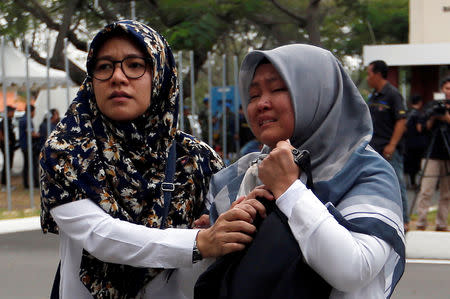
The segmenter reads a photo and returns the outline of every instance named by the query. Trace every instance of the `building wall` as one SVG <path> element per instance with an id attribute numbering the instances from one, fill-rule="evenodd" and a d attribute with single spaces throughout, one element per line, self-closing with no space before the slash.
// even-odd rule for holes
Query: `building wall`
<path id="1" fill-rule="evenodd" d="M 448 31 L 450 27 L 450 0 L 410 0 L 409 11 L 409 26 L 410 30 L 409 35 L 409 43 L 431 43 L 450 42 L 450 35 Z"/>
<path id="2" fill-rule="evenodd" d="M 410 95 L 421 95 L 425 103 L 433 99 L 433 93 L 439 91 L 439 66 L 427 65 L 429 66 L 415 66 L 411 67 L 411 82 L 410 80 L 411 88 Z"/>
<path id="3" fill-rule="evenodd" d="M 388 69 L 387 80 L 393 85 L 397 88 L 399 88 L 399 67 L 395 66 L 389 66 Z"/>

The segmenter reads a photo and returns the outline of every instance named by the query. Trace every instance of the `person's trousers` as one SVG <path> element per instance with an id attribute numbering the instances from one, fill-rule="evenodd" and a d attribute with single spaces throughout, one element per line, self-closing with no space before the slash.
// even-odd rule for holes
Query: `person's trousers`
<path id="1" fill-rule="evenodd" d="M 387 160 L 391 165 L 393 167 L 399 182 L 400 189 L 403 209 L 403 219 L 404 223 L 409 223 L 408 202 L 406 190 L 406 185 L 404 180 L 403 161 L 403 155 L 397 150 L 395 150 L 390 160 Z"/>
<path id="2" fill-rule="evenodd" d="M 424 155 L 424 149 L 420 148 L 411 148 L 405 153 L 404 158 L 404 172 L 409 175 L 410 183 L 411 185 L 415 185 L 417 183 L 416 180 L 416 176 L 421 169 L 421 160 Z"/>
<path id="3" fill-rule="evenodd" d="M 429 159 L 424 170 L 424 175 L 422 179 L 417 201 L 418 201 L 418 217 L 417 226 L 426 227 L 427 225 L 427 215 L 431 200 L 435 192 L 438 181 L 439 181 L 439 186 L 440 198 L 438 203 L 438 207 L 436 219 L 436 228 L 447 229 L 447 221 L 450 199 L 449 186 L 450 188 L 450 176 L 448 172 L 450 168 L 450 161 Z M 425 160 L 422 161 L 424 164 Z"/>
<path id="4" fill-rule="evenodd" d="M 3 166 L 1 174 L 1 185 L 6 185 L 6 173 L 7 171 L 6 166 L 6 152 L 4 148 L 2 147 L 1 149 L 3 154 L 4 160 Z M 10 147 L 9 150 L 9 155 L 10 161 L 9 166 L 10 164 L 10 169 L 12 169 L 14 158 L 14 147 Z"/>
<path id="5" fill-rule="evenodd" d="M 24 160 L 22 174 L 23 180 L 23 184 L 24 188 L 29 188 L 29 167 L 31 167 L 29 162 L 28 155 L 28 150 L 22 150 Z M 37 161 L 34 160 L 35 157 L 33 156 L 32 166 L 33 166 L 32 172 L 33 180 L 34 187 L 38 188 L 39 186 L 38 165 Z"/>

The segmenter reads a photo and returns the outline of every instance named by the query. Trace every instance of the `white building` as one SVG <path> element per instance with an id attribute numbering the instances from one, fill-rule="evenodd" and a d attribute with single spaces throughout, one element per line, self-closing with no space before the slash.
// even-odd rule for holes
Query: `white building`
<path id="1" fill-rule="evenodd" d="M 433 92 L 439 91 L 439 83 L 442 78 L 450 75 L 450 0 L 409 0 L 409 44 L 383 45 L 367 45 L 363 47 L 363 61 L 366 66 L 372 61 L 377 60 L 383 60 L 390 66 L 388 78 L 394 85 L 409 84 L 411 89 L 408 95 L 417 94 L 422 96 L 425 101 L 431 100 L 433 96 Z M 399 79 L 399 70 L 400 68 L 408 74 L 408 82 Z"/>

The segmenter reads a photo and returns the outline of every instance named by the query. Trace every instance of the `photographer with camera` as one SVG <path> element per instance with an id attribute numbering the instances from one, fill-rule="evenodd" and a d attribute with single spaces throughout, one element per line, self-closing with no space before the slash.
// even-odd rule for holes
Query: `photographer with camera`
<path id="1" fill-rule="evenodd" d="M 440 84 L 441 92 L 445 94 L 445 100 L 434 100 L 430 102 L 428 108 L 425 113 L 426 121 L 426 129 L 431 135 L 431 139 L 429 147 L 426 152 L 424 168 L 420 189 L 418 196 L 418 219 L 416 227 L 420 230 L 425 230 L 427 225 L 427 214 L 431 199 L 433 196 L 439 180 L 440 197 L 436 219 L 436 231 L 448 231 L 447 222 L 450 195 L 449 190 L 450 182 L 449 169 L 450 164 L 449 143 L 450 137 L 448 128 L 450 123 L 450 77 L 446 77 Z"/>

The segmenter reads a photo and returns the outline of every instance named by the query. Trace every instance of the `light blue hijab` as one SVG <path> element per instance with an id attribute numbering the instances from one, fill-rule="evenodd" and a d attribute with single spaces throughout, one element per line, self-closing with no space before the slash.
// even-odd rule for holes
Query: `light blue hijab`
<path id="1" fill-rule="evenodd" d="M 283 78 L 289 90 L 295 114 L 295 129 L 290 141 L 294 147 L 308 150 L 311 154 L 311 164 L 316 196 L 326 205 L 329 211 L 341 225 L 352 231 L 372 235 L 382 239 L 391 245 L 393 249 L 383 270 L 385 275 L 385 296 L 389 297 L 404 271 L 405 251 L 401 199 L 397 178 L 391 166 L 368 145 L 372 135 L 372 125 L 369 110 L 356 87 L 338 60 L 328 51 L 311 45 L 293 44 L 266 51 L 253 51 L 246 56 L 241 67 L 239 78 L 242 104 L 245 112 L 249 101 L 249 88 L 256 68 L 264 58 L 270 61 Z M 227 210 L 235 199 L 245 174 L 252 162 L 262 154 L 269 152 L 270 148 L 265 146 L 261 153 L 252 153 L 239 159 L 236 163 L 214 175 L 211 181 L 208 199 L 211 205 L 210 215 L 213 222 L 220 213 Z"/>
<path id="2" fill-rule="evenodd" d="M 290 92 L 295 115 L 295 128 L 294 133 L 290 140 L 293 147 L 309 150 L 312 154 L 313 181 L 325 180 L 331 178 L 343 167 L 350 155 L 361 142 L 370 140 L 372 133 L 372 124 L 369 109 L 351 79 L 337 59 L 328 51 L 314 46 L 295 44 L 280 47 L 267 51 L 253 51 L 246 56 L 242 64 L 240 72 L 240 88 L 243 110 L 247 113 L 249 94 L 249 87 L 256 68 L 262 59 L 266 58 L 273 64 L 284 80 Z"/>

